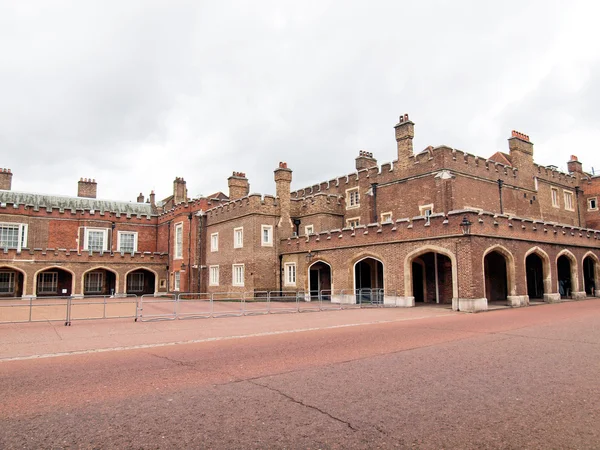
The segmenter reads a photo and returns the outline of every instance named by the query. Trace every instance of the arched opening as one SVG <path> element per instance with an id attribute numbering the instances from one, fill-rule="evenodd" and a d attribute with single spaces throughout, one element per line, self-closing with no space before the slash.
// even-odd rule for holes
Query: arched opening
<path id="1" fill-rule="evenodd" d="M 508 286 L 508 279 L 507 262 L 504 255 L 497 251 L 492 251 L 484 257 L 485 291 L 488 302 L 499 302 L 506 301 L 509 293 Z"/>
<path id="2" fill-rule="evenodd" d="M 137 269 L 127 274 L 126 287 L 126 293 L 129 294 L 141 295 L 150 294 L 154 294 L 155 290 L 155 274 L 147 269 Z"/>
<path id="3" fill-rule="evenodd" d="M 527 256 L 526 261 L 527 292 L 530 299 L 543 299 L 545 291 L 544 286 L 544 280 L 545 276 L 544 271 L 544 266 L 542 258 L 536 253 L 533 253 Z"/>
<path id="4" fill-rule="evenodd" d="M 572 296 L 573 286 L 571 262 L 570 258 L 565 255 L 561 255 L 557 260 L 557 269 L 559 292 L 562 298 L 569 298 Z"/>
<path id="5" fill-rule="evenodd" d="M 429 252 L 420 255 L 412 264 L 412 279 L 413 295 L 416 303 L 420 302 L 425 303 L 451 304 L 453 296 L 452 262 L 448 256 L 435 252 Z"/>
<path id="6" fill-rule="evenodd" d="M 70 296 L 72 293 L 72 284 L 73 278 L 71 273 L 63 269 L 56 267 L 44 270 L 38 273 L 36 285 L 36 296 Z"/>
<path id="7" fill-rule="evenodd" d="M 116 274 L 108 269 L 98 268 L 87 272 L 84 275 L 84 295 L 114 295 L 116 292 Z"/>
<path id="8" fill-rule="evenodd" d="M 331 298 L 332 278 L 330 265 L 322 261 L 318 261 L 311 265 L 309 269 L 309 288 L 311 300 L 330 300 Z"/>
<path id="9" fill-rule="evenodd" d="M 365 303 L 378 304 L 383 303 L 384 277 L 383 276 L 383 265 L 381 261 L 369 257 L 361 260 L 356 263 L 354 269 L 355 290 L 357 303 L 363 304 Z"/>
<path id="10" fill-rule="evenodd" d="M 596 261 L 590 256 L 586 256 L 583 261 L 584 281 L 585 291 L 587 296 L 595 296 L 596 282 Z"/>
<path id="11" fill-rule="evenodd" d="M 0 297 L 22 297 L 23 293 L 24 279 L 23 273 L 10 267 L 0 267 Z"/>

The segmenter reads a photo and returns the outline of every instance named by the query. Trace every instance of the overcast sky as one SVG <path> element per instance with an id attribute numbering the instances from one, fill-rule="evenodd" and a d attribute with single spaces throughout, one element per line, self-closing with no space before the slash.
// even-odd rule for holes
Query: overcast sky
<path id="1" fill-rule="evenodd" d="M 75 195 L 80 176 L 97 179 L 99 198 L 135 201 L 137 195 L 155 190 L 159 199 L 171 195 L 173 178 L 185 177 L 190 197 L 227 190 L 227 178 L 234 171 L 246 172 L 253 192 L 274 193 L 273 171 L 281 160 L 294 170 L 292 188 L 299 188 L 354 171 L 354 159 L 361 149 L 373 152 L 380 163 L 395 160 L 396 151 L 393 127 L 404 112 L 415 122 L 415 151 L 443 144 L 485 157 L 508 149 L 506 140 L 513 128 L 529 135 L 534 144 L 536 162 L 565 169 L 570 154 L 578 155 L 586 170 L 600 169 L 600 2 L 567 1 L 301 1 L 66 1 L 0 0 L 0 167 L 13 169 L 13 190 Z"/>

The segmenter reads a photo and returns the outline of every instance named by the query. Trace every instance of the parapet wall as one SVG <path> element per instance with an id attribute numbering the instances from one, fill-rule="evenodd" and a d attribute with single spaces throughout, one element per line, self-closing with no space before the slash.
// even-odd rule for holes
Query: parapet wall
<path id="1" fill-rule="evenodd" d="M 260 194 L 250 194 L 250 195 L 223 204 L 207 210 L 205 214 L 206 215 L 208 224 L 234 219 L 251 214 L 269 215 L 278 216 L 280 211 L 278 200 L 273 195 L 265 195 L 264 197 Z"/>
<path id="2" fill-rule="evenodd" d="M 291 202 L 291 216 L 298 217 L 323 213 L 330 214 L 343 215 L 345 211 L 343 197 L 334 194 L 318 193 L 317 194 L 311 195 L 301 198 L 294 198 Z"/>
<path id="3" fill-rule="evenodd" d="M 87 220 L 107 220 L 114 221 L 118 223 L 140 223 L 147 224 L 149 221 L 155 225 L 157 222 L 157 216 L 144 214 L 112 212 L 104 210 L 96 210 L 89 208 L 69 208 L 49 207 L 43 206 L 37 207 L 33 205 L 25 204 L 8 203 L 0 203 L 0 214 L 5 213 L 14 216 L 19 216 L 50 218 L 64 219 L 65 218 Z"/>

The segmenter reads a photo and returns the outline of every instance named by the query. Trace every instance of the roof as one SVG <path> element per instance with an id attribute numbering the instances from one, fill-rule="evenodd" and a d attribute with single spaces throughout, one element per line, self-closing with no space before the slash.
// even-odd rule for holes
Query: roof
<path id="1" fill-rule="evenodd" d="M 506 165 L 511 166 L 512 166 L 512 161 L 511 163 L 510 155 L 502 152 L 497 152 L 487 159 L 489 159 L 489 160 Z"/>
<path id="2" fill-rule="evenodd" d="M 35 210 L 42 208 L 55 208 L 61 210 L 93 210 L 100 213 L 109 212 L 120 214 L 144 216 L 149 216 L 153 215 L 152 206 L 148 203 L 138 203 L 107 200 L 92 198 L 73 197 L 44 194 L 28 193 L 14 191 L 0 190 L 0 204 L 7 205 L 5 204 L 23 205 L 31 207 Z"/>

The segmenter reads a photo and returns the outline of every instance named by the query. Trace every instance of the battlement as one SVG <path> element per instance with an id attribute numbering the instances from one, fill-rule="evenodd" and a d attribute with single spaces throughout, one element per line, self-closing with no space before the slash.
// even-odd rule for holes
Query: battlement
<path id="1" fill-rule="evenodd" d="M 268 215 L 278 216 L 280 214 L 279 209 L 279 204 L 277 198 L 271 195 L 263 195 L 254 193 L 249 195 L 214 207 L 207 210 L 205 214 L 209 222 L 217 222 L 234 219 L 243 216 L 251 214 Z"/>
<path id="2" fill-rule="evenodd" d="M 325 213 L 343 215 L 344 213 L 344 201 L 342 196 L 321 192 L 316 194 L 307 196 L 302 198 L 296 198 L 292 199 L 291 210 L 291 215 L 295 217 L 299 217 L 314 214 Z"/>
<path id="3" fill-rule="evenodd" d="M 20 252 L 15 249 L 0 249 L 0 261 L 17 261 L 21 260 L 30 261 L 33 256 L 36 261 L 60 261 L 77 262 L 81 263 L 90 262 L 119 263 L 117 262 L 129 263 L 133 262 L 142 263 L 164 263 L 168 261 L 168 254 L 156 252 L 144 252 L 126 253 L 105 251 L 103 252 L 96 252 L 73 249 L 55 248 L 22 248 Z"/>

